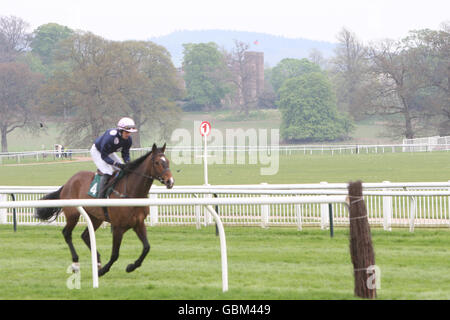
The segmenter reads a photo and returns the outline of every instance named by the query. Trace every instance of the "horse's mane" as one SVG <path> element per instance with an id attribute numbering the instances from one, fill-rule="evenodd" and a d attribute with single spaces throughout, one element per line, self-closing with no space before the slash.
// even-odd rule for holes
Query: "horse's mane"
<path id="1" fill-rule="evenodd" d="M 143 163 L 148 156 L 153 152 L 151 151 L 148 152 L 142 156 L 132 161 L 128 162 L 125 166 L 123 171 L 127 174 L 128 173 L 135 170 L 139 165 Z"/>

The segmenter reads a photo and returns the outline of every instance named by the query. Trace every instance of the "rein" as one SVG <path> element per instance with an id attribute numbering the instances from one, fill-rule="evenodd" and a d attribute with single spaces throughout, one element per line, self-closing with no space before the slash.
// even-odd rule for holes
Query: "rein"
<path id="1" fill-rule="evenodd" d="M 160 176 L 146 175 L 148 174 L 141 173 L 135 170 L 130 170 L 126 168 L 124 168 L 124 171 L 128 172 L 130 174 L 135 174 L 142 177 L 152 180 L 157 180 L 163 184 L 164 184 L 164 179 L 163 181 L 162 175 L 170 169 L 168 167 L 164 167 L 164 168 Z M 126 180 L 124 188 L 125 194 L 123 194 L 114 189 L 113 188 L 113 192 L 120 196 L 120 197 L 125 198 L 123 197 L 128 197 L 126 194 L 127 185 L 127 181 Z M 153 154 L 151 160 L 153 169 L 155 161 L 153 156 Z"/>
<path id="2" fill-rule="evenodd" d="M 155 179 L 159 181 L 164 184 L 164 181 L 162 177 L 169 169 L 168 167 L 164 167 L 163 171 L 161 172 L 160 176 L 156 176 L 144 174 L 137 171 L 135 171 L 127 170 L 126 168 L 124 169 L 132 174 L 135 174 L 148 179 L 155 180 Z M 155 160 L 153 154 L 151 160 L 152 164 L 152 168 L 154 168 Z"/>

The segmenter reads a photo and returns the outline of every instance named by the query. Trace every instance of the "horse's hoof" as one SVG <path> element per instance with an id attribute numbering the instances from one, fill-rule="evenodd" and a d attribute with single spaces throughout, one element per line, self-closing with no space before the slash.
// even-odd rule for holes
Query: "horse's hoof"
<path id="1" fill-rule="evenodd" d="M 72 263 L 71 268 L 73 273 L 77 273 L 80 272 L 80 264 L 78 263 L 74 263 L 76 262 Z"/>
<path id="2" fill-rule="evenodd" d="M 98 270 L 100 270 L 102 268 L 101 263 L 98 263 L 97 266 L 98 266 Z"/>
<path id="3" fill-rule="evenodd" d="M 134 264 L 129 264 L 126 269 L 126 272 L 130 273 L 131 272 L 135 270 L 136 268 Z"/>

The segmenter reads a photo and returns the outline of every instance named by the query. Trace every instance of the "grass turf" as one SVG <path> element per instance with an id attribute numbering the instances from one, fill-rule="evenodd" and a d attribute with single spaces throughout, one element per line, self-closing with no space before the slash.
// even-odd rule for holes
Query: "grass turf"
<path id="1" fill-rule="evenodd" d="M 354 299 L 352 267 L 349 251 L 348 228 L 337 228 L 334 238 L 330 238 L 328 232 L 316 229 L 305 229 L 301 232 L 291 228 L 254 228 L 226 227 L 228 253 L 229 291 L 222 294 L 219 240 L 212 226 L 198 230 L 192 227 L 161 226 L 149 228 L 148 233 L 152 249 L 141 267 L 131 274 L 125 272 L 126 265 L 137 258 L 141 250 L 141 244 L 133 232 L 127 232 L 123 240 L 119 259 L 108 274 L 100 278 L 98 289 L 92 289 L 90 254 L 79 236 L 84 227 L 76 227 L 74 234 L 74 243 L 80 256 L 81 268 L 81 289 L 68 290 L 66 283 L 71 274 L 65 272 L 70 263 L 70 253 L 61 234 L 62 227 L 46 226 L 19 226 L 18 232 L 14 233 L 11 226 L 1 225 L 0 230 L 0 239 L 2 246 L 0 253 L 0 299 L 168 299 L 172 300 L 209 299 Z M 377 265 L 381 270 L 381 287 L 378 291 L 378 299 L 450 299 L 450 278 L 448 274 L 450 231 L 446 229 L 430 230 L 416 230 L 413 234 L 402 230 L 387 232 L 375 228 L 372 233 Z M 109 228 L 100 228 L 96 233 L 98 248 L 104 264 L 108 261 L 111 248 L 111 236 Z"/>
<path id="2" fill-rule="evenodd" d="M 433 153 L 399 153 L 344 155 L 310 155 L 296 154 L 290 155 L 280 154 L 278 173 L 271 175 L 261 175 L 260 169 L 269 165 L 212 164 L 208 168 L 209 184 L 244 184 L 265 182 L 270 183 L 317 183 L 322 181 L 333 182 L 346 182 L 359 179 L 365 182 L 381 182 L 386 180 L 393 182 L 440 181 L 450 181 L 450 152 L 435 152 Z M 0 185 L 62 185 L 74 174 L 81 170 L 96 171 L 93 162 L 88 162 L 55 162 L 51 164 L 41 164 L 17 166 L 0 165 Z M 177 164 L 172 161 L 171 169 L 177 185 L 190 185 L 203 184 L 203 164 Z M 168 157 L 172 158 L 169 152 Z"/>

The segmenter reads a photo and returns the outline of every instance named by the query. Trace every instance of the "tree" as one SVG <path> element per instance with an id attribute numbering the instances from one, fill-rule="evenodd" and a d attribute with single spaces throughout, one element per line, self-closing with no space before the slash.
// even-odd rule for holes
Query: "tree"
<path id="1" fill-rule="evenodd" d="M 207 109 L 212 109 L 220 107 L 224 98 L 231 90 L 230 85 L 226 83 L 227 75 L 227 70 L 224 57 L 219 50 L 217 44 L 210 42 L 195 44 L 191 43 L 183 44 L 184 49 L 183 68 L 187 93 L 186 97 L 190 104 L 200 106 Z"/>
<path id="2" fill-rule="evenodd" d="M 246 52 L 248 52 L 249 44 L 237 40 L 233 40 L 235 45 L 231 52 L 224 52 L 228 68 L 230 70 L 229 75 L 230 76 L 229 80 L 235 89 L 235 99 L 233 99 L 239 108 L 239 111 L 247 116 L 249 115 L 249 110 L 256 105 L 257 101 L 258 100 L 251 95 L 250 81 L 252 77 L 252 71 L 247 60 Z"/>
<path id="3" fill-rule="evenodd" d="M 165 49 L 150 42 L 136 42 L 132 41 L 120 42 L 109 41 L 90 33 L 78 33 L 63 41 L 56 57 L 58 60 L 67 61 L 70 68 L 56 71 L 43 88 L 40 94 L 44 111 L 48 114 L 55 115 L 65 115 L 67 120 L 64 124 L 64 142 L 72 145 L 87 147 L 102 133 L 113 124 L 122 116 L 130 116 L 134 118 L 138 128 L 151 121 L 151 126 L 167 136 L 167 132 L 176 120 L 180 111 L 174 103 L 180 92 L 175 77 L 175 70 Z M 140 146 L 140 135 L 136 134 L 135 146 Z"/>
<path id="4" fill-rule="evenodd" d="M 409 34 L 403 41 L 407 46 L 409 51 L 413 51 L 421 59 L 416 59 L 417 76 L 422 78 L 428 86 L 416 93 L 416 103 L 419 103 L 426 107 L 428 113 L 432 115 L 430 123 L 428 125 L 437 129 L 436 133 L 443 136 L 450 135 L 450 24 L 443 23 L 441 30 L 432 30 L 426 29 L 422 30 L 412 31 Z"/>
<path id="5" fill-rule="evenodd" d="M 328 66 L 328 62 L 324 57 L 321 51 L 315 48 L 313 48 L 309 51 L 308 58 L 312 63 L 313 63 L 319 66 L 321 69 L 326 70 Z"/>
<path id="6" fill-rule="evenodd" d="M 449 45 L 450 41 L 449 34 L 445 29 L 441 31 L 423 30 L 413 31 L 406 37 L 396 41 L 387 39 L 366 47 L 360 42 L 354 34 L 343 28 L 338 37 L 340 43 L 336 51 L 336 56 L 333 60 L 332 74 L 334 83 L 338 93 L 338 105 L 341 110 L 345 110 L 351 113 L 354 119 L 360 119 L 367 115 L 380 115 L 386 118 L 386 129 L 385 134 L 394 137 L 412 138 L 420 134 L 436 134 L 438 127 L 441 134 L 450 130 L 444 129 L 450 127 L 449 92 Z"/>
<path id="7" fill-rule="evenodd" d="M 12 16 L 7 17 L 5 16 L 0 16 L 0 62 L 10 62 L 15 60 L 20 53 L 24 52 L 28 48 L 29 40 L 29 35 L 27 31 L 29 24 L 20 18 Z"/>
<path id="8" fill-rule="evenodd" d="M 4 62 L 0 64 L 0 127 L 2 152 L 7 152 L 8 148 L 7 135 L 17 128 L 31 127 L 35 124 L 34 119 L 35 95 L 42 80 L 41 76 L 30 71 L 26 65 L 13 62 Z"/>
<path id="9" fill-rule="evenodd" d="M 327 78 L 323 73 L 313 72 L 286 80 L 279 91 L 280 98 L 278 104 L 282 115 L 281 136 L 287 141 L 331 141 L 345 138 L 349 134 L 353 127 L 352 122 L 337 112 L 335 95 L 332 89 L 331 84 Z"/>
<path id="10" fill-rule="evenodd" d="M 307 59 L 301 59 L 285 58 L 278 63 L 272 70 L 271 80 L 273 88 L 277 94 L 285 81 L 289 79 L 303 75 L 308 73 L 317 72 L 322 72 L 319 66 L 311 62 Z"/>
<path id="11" fill-rule="evenodd" d="M 170 136 L 171 131 L 179 120 L 181 111 L 174 101 L 180 99 L 184 93 L 177 79 L 176 70 L 171 61 L 169 52 L 163 47 L 152 42 L 134 41 L 127 41 L 122 44 L 123 54 L 121 54 L 122 74 L 121 78 L 125 80 L 119 89 L 124 98 L 132 116 L 138 127 L 143 127 L 145 123 L 149 123 L 155 134 L 159 134 L 159 138 L 166 139 Z M 135 136 L 134 143 L 137 147 L 141 145 L 139 131 Z"/>
<path id="12" fill-rule="evenodd" d="M 65 143 L 81 147 L 88 147 L 104 130 L 117 121 L 123 101 L 119 91 L 119 82 L 120 70 L 117 56 L 116 43 L 106 40 L 91 33 L 77 33 L 72 37 L 65 40 L 57 59 L 70 62 L 71 68 L 57 73 L 50 79 L 41 92 L 43 111 L 50 115 L 62 112 L 65 107 L 72 110 L 71 116 L 64 125 L 64 139 Z"/>
<path id="13" fill-rule="evenodd" d="M 370 75 L 368 70 L 369 66 L 368 55 L 368 50 L 357 38 L 355 34 L 344 28 L 337 36 L 338 44 L 335 51 L 335 56 L 331 61 L 332 68 L 331 73 L 336 87 L 338 108 L 343 111 L 347 112 L 356 120 L 363 118 L 366 114 L 366 109 L 370 104 L 368 98 L 367 91 L 370 86 Z"/>
<path id="14" fill-rule="evenodd" d="M 259 95 L 258 100 L 258 105 L 260 108 L 264 108 L 268 109 L 277 108 L 276 103 L 277 97 L 270 80 L 272 75 L 272 69 L 268 67 L 264 69 L 264 88 L 263 92 Z"/>
<path id="15" fill-rule="evenodd" d="M 404 137 L 408 139 L 412 139 L 419 133 L 427 128 L 427 119 L 433 115 L 426 105 L 420 102 L 418 98 L 424 91 L 430 89 L 430 84 L 423 75 L 423 68 L 426 64 L 426 57 L 420 54 L 420 52 L 409 47 L 407 42 L 403 41 L 395 41 L 387 39 L 370 48 L 370 56 L 372 64 L 371 70 L 375 76 L 376 82 L 372 88 L 372 101 L 374 113 L 386 116 L 389 122 L 388 127 L 391 136 L 396 137 Z"/>
<path id="16" fill-rule="evenodd" d="M 53 53 L 59 42 L 73 35 L 74 31 L 68 27 L 64 26 L 54 23 L 50 23 L 39 26 L 33 33 L 33 36 L 30 45 L 32 49 L 32 52 L 39 56 L 42 62 L 46 65 L 52 64 L 53 58 Z"/>

